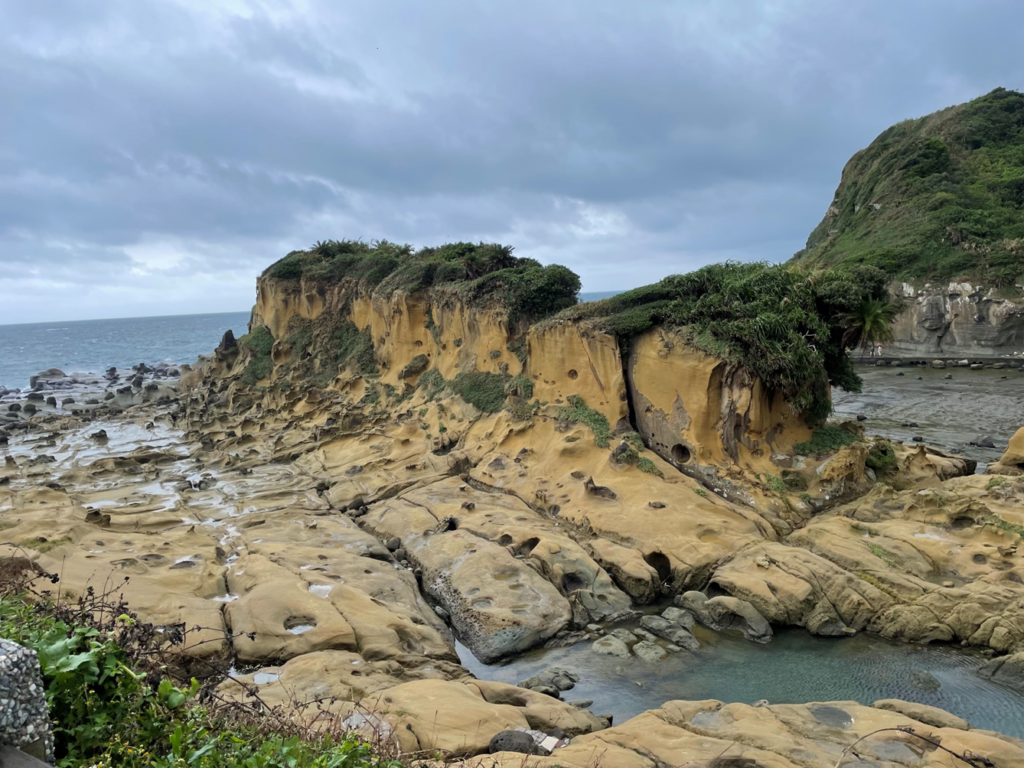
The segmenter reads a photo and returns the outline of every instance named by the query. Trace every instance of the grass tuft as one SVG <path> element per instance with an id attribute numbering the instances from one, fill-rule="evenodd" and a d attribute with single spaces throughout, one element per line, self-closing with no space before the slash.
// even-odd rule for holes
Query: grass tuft
<path id="1" fill-rule="evenodd" d="M 572 395 L 567 398 L 568 405 L 560 407 L 558 411 L 558 418 L 569 423 L 581 423 L 589 427 L 594 434 L 596 446 L 603 448 L 608 448 L 611 434 L 611 429 L 606 417 L 596 410 L 589 408 L 581 397 L 577 395 Z"/>

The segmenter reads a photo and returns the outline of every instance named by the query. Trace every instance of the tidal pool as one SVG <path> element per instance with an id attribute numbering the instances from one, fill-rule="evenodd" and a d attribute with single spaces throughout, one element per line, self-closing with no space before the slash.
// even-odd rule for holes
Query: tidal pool
<path id="1" fill-rule="evenodd" d="M 978 677 L 975 672 L 986 660 L 982 655 L 952 647 L 901 644 L 868 634 L 838 639 L 816 637 L 798 629 L 782 630 L 768 645 L 755 644 L 731 633 L 716 634 L 698 627 L 694 631 L 702 646 L 697 652 L 673 654 L 653 665 L 632 657 L 623 660 L 591 651 L 589 642 L 566 648 L 534 651 L 502 665 L 481 665 L 464 646 L 458 645 L 460 660 L 478 678 L 516 684 L 550 667 L 561 667 L 579 675 L 581 682 L 561 696 L 568 701 L 593 700 L 592 712 L 613 715 L 615 724 L 674 699 L 753 703 L 764 698 L 773 704 L 852 700 L 867 704 L 883 698 L 897 698 L 939 707 L 966 719 L 974 726 L 1024 738 L 1024 697 Z"/>
<path id="2" fill-rule="evenodd" d="M 857 366 L 857 372 L 863 380 L 863 392 L 854 394 L 833 388 L 834 419 L 850 419 L 865 415 L 864 425 L 868 434 L 877 434 L 911 443 L 914 436 L 922 437 L 927 444 L 979 461 L 979 471 L 1000 457 L 1010 438 L 1024 423 L 1024 374 L 1014 370 L 990 370 L 972 371 L 966 368 L 934 369 L 922 367 L 876 368 Z M 968 445 L 979 436 L 990 436 L 996 448 L 989 449 Z M 916 422 L 916 427 L 902 426 Z"/>

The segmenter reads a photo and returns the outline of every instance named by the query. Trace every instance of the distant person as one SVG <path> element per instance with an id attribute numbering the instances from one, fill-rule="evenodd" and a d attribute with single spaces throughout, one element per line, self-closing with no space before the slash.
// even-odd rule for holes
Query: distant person
<path id="1" fill-rule="evenodd" d="M 877 347 L 877 357 L 882 357 L 882 344 L 878 342 Z"/>

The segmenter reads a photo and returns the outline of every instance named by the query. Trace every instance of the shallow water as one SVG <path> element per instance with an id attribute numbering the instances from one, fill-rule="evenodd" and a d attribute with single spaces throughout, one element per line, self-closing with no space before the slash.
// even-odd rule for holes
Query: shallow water
<path id="1" fill-rule="evenodd" d="M 697 626 L 694 631 L 703 646 L 695 653 L 676 653 L 653 665 L 635 658 L 621 659 L 593 652 L 587 642 L 568 648 L 534 651 L 503 665 L 483 665 L 462 645 L 457 646 L 462 663 L 479 678 L 516 684 L 550 667 L 560 667 L 580 675 L 581 681 L 561 696 L 568 701 L 593 700 L 592 712 L 613 715 L 615 724 L 674 699 L 753 703 L 764 698 L 774 704 L 845 700 L 856 700 L 866 705 L 883 698 L 898 698 L 939 707 L 967 719 L 974 726 L 1024 738 L 1024 697 L 976 676 L 975 671 L 987 659 L 952 647 L 908 645 L 865 634 L 843 639 L 821 638 L 797 629 L 781 631 L 768 645 L 754 644 L 733 633 L 712 633 Z"/>
<path id="2" fill-rule="evenodd" d="M 857 367 L 864 384 L 862 393 L 855 394 L 833 389 L 834 419 L 851 419 L 864 414 L 867 434 L 877 434 L 910 443 L 915 436 L 922 437 L 927 444 L 977 460 L 980 472 L 985 465 L 998 459 L 1015 431 L 1024 425 L 1024 374 L 1014 370 L 991 370 L 973 371 L 962 368 L 940 370 L 920 367 L 886 368 Z M 968 444 L 981 436 L 991 436 L 996 449 L 979 448 Z M 909 422 L 917 423 L 917 427 L 901 426 Z M 944 379 L 950 373 L 953 379 Z"/>

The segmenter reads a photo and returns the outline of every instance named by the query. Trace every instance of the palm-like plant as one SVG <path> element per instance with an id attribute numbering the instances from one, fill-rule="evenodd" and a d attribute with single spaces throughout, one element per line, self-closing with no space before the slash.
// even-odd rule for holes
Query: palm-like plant
<path id="1" fill-rule="evenodd" d="M 885 344 L 893 341 L 895 337 L 892 324 L 901 309 L 898 303 L 884 299 L 866 298 L 847 318 L 848 329 L 844 335 L 843 340 L 844 347 L 866 350 L 877 343 Z"/>

